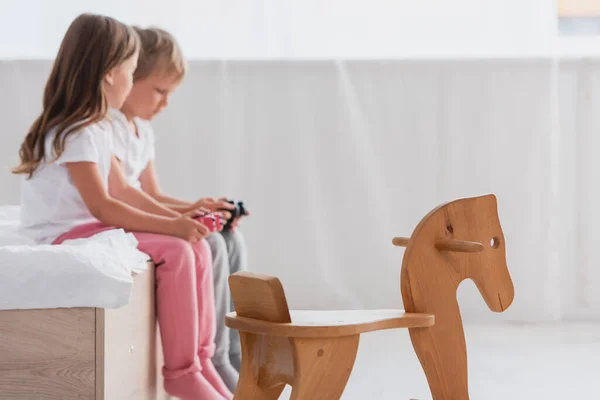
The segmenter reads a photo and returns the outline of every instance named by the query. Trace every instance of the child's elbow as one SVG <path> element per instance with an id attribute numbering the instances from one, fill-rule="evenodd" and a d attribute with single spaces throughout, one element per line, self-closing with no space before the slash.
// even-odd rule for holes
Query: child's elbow
<path id="1" fill-rule="evenodd" d="M 125 184 L 119 184 L 117 185 L 110 185 L 109 188 L 109 194 L 113 199 L 123 200 L 127 198 L 128 191 L 132 188 L 129 185 Z"/>
<path id="2" fill-rule="evenodd" d="M 88 204 L 88 208 L 93 217 L 99 221 L 106 224 L 110 222 L 107 220 L 107 216 L 110 215 L 110 201 L 98 201 L 93 204 L 89 205 Z"/>
<path id="3" fill-rule="evenodd" d="M 155 199 L 159 199 L 162 194 L 157 188 L 152 185 L 145 185 L 143 181 L 140 186 L 141 186 L 141 190 L 148 195 Z"/>

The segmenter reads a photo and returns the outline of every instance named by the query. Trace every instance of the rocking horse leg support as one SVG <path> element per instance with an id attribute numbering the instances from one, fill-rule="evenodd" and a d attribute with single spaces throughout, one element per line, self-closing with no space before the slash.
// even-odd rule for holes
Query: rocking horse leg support
<path id="1" fill-rule="evenodd" d="M 238 384 L 234 396 L 234 400 L 278 400 L 286 384 L 291 382 L 293 371 L 293 358 L 291 345 L 288 338 L 264 336 L 245 332 L 240 332 L 242 356 L 242 364 Z"/>
<path id="2" fill-rule="evenodd" d="M 286 337 L 250 332 L 239 328 L 242 357 L 239 381 L 234 396 L 234 400 L 277 400 L 287 384 L 291 384 L 294 369 L 293 352 L 290 339 Z M 240 315 L 261 320 L 285 323 L 291 322 L 287 301 L 280 282 L 276 278 L 243 272 L 239 272 L 229 277 L 229 282 L 236 311 Z"/>
<path id="3" fill-rule="evenodd" d="M 433 400 L 469 400 L 467 369 L 467 360 L 464 336 L 458 338 L 461 343 L 457 343 L 451 338 L 429 328 L 409 329 L 410 337 L 414 348 L 426 376 Z"/>
<path id="4" fill-rule="evenodd" d="M 359 340 L 359 335 L 330 338 L 293 338 L 266 336 L 241 332 L 242 354 L 242 366 L 240 377 L 234 400 L 277 400 L 287 383 L 292 387 L 291 400 L 335 400 L 341 397 L 350 375 L 357 355 Z"/>
<path id="5" fill-rule="evenodd" d="M 296 359 L 292 394 L 290 400 L 336 400 L 340 398 L 345 388 L 353 368 L 359 346 L 359 335 L 334 338 L 296 338 L 292 340 Z"/>

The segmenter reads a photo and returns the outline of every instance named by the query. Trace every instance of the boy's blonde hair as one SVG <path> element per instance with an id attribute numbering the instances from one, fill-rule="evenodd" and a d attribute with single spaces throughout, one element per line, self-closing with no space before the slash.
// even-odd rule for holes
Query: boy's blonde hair
<path id="1" fill-rule="evenodd" d="M 154 27 L 143 29 L 135 26 L 134 28 L 140 38 L 141 45 L 137 68 L 134 74 L 134 81 L 146 78 L 154 72 L 158 72 L 163 75 L 172 76 L 176 79 L 181 80 L 185 74 L 187 66 L 180 47 L 174 37 L 169 33 L 161 29 Z"/>

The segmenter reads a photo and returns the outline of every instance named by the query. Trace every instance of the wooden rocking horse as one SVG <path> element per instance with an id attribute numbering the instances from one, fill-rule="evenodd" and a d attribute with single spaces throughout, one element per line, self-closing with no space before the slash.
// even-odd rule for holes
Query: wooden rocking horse
<path id="1" fill-rule="evenodd" d="M 393 245 L 406 247 L 401 270 L 401 287 L 405 310 L 331 311 L 289 311 L 282 285 L 277 278 L 244 272 L 232 275 L 229 281 L 236 312 L 226 316 L 226 325 L 240 332 L 242 348 L 242 368 L 234 400 L 277 400 L 287 383 L 292 387 L 291 400 L 335 400 L 341 397 L 353 367 L 358 348 L 360 334 L 383 329 L 408 328 L 413 346 L 425 373 L 434 400 L 468 400 L 467 354 L 462 322 L 456 297 L 458 285 L 465 279 L 473 279 L 491 311 L 502 312 L 513 302 L 514 289 L 506 263 L 503 233 L 498 216 L 496 196 L 486 196 L 457 200 L 434 209 L 418 224 L 410 238 L 393 238 Z"/>

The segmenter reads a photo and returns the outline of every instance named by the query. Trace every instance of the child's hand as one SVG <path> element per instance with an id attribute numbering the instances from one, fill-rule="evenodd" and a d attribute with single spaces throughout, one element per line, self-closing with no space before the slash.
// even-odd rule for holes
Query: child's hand
<path id="1" fill-rule="evenodd" d="M 184 214 L 184 215 L 189 216 L 189 217 L 194 219 L 211 213 L 212 211 L 207 208 L 203 207 L 195 207 L 189 211 Z"/>
<path id="2" fill-rule="evenodd" d="M 239 216 L 241 217 L 236 218 L 231 222 L 230 226 L 230 230 L 231 232 L 235 232 L 235 231 L 240 224 L 241 224 L 242 218 L 246 217 L 244 216 Z M 249 212 L 246 216 L 250 216 L 250 214 Z"/>
<path id="3" fill-rule="evenodd" d="M 231 232 L 235 232 L 237 228 L 241 224 L 242 218 L 246 217 L 251 215 L 252 214 L 248 211 L 246 215 L 243 215 L 239 216 L 233 220 L 232 220 L 229 228 Z M 220 198 L 219 201 L 227 202 L 227 198 Z M 232 209 L 235 208 L 231 203 L 227 203 L 232 207 L 228 209 Z"/>
<path id="4" fill-rule="evenodd" d="M 203 198 L 197 201 L 193 206 L 206 208 L 212 212 L 220 212 L 226 220 L 227 219 L 231 218 L 231 214 L 228 212 L 221 209 L 232 210 L 236 207 L 232 204 L 227 202 L 226 199 L 218 199 L 207 197 L 208 198 Z"/>
<path id="5" fill-rule="evenodd" d="M 205 238 L 209 235 L 210 231 L 208 228 L 193 218 L 195 216 L 200 215 L 200 212 L 194 210 L 172 220 L 172 235 L 193 243 Z"/>

